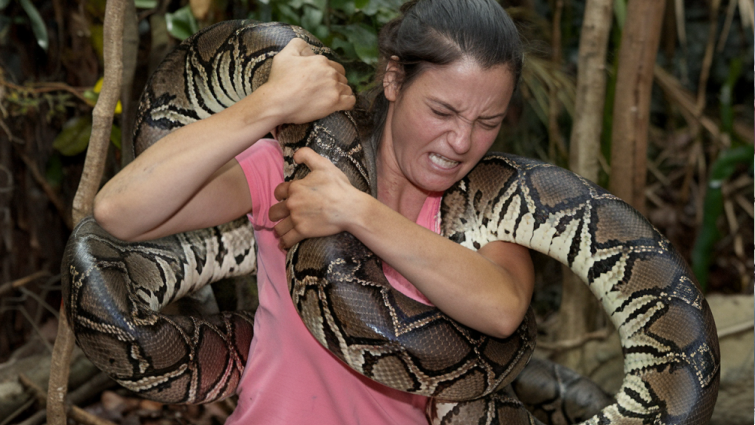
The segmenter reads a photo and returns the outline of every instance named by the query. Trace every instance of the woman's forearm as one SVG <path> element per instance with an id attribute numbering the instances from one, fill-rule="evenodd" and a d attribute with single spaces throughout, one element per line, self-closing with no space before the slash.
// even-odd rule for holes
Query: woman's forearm
<path id="1" fill-rule="evenodd" d="M 400 273 L 441 310 L 456 320 L 479 331 L 495 337 L 505 337 L 514 332 L 523 318 L 529 305 L 533 286 L 533 272 L 528 250 L 520 246 L 501 242 L 493 242 L 483 247 L 477 252 L 461 246 L 414 223 L 373 198 L 365 198 L 359 204 L 360 217 L 349 230 L 353 234 L 376 254 Z"/>
<path id="2" fill-rule="evenodd" d="M 158 236 L 227 218 L 236 218 L 227 216 L 248 211 L 235 211 L 245 206 L 236 199 L 240 196 L 248 198 L 248 188 L 244 176 L 237 171 L 229 172 L 233 167 L 233 158 L 279 125 L 285 123 L 307 123 L 323 117 L 335 111 L 350 109 L 354 103 L 354 97 L 347 83 L 343 67 L 322 56 L 316 56 L 303 40 L 293 39 L 273 60 L 268 80 L 255 91 L 232 106 L 216 114 L 170 133 L 144 152 L 103 187 L 95 200 L 95 217 L 106 230 L 123 239 L 132 240 Z M 225 194 L 208 193 L 217 190 L 234 192 Z"/>
<path id="3" fill-rule="evenodd" d="M 151 230 L 165 222 L 184 206 L 208 181 L 214 174 L 238 154 L 266 134 L 278 124 L 274 116 L 266 112 L 261 103 L 254 103 L 255 92 L 243 101 L 217 114 L 173 131 L 148 149 L 109 181 L 100 191 L 95 199 L 95 217 L 106 230 L 123 239 L 132 239 Z M 249 116 L 256 117 L 252 121 Z"/>
<path id="4" fill-rule="evenodd" d="M 270 220 L 278 221 L 275 227 L 282 247 L 289 248 L 303 239 L 330 235 L 345 231 L 350 232 L 371 250 L 405 277 L 437 307 L 459 322 L 492 336 L 505 337 L 513 333 L 525 315 L 532 293 L 534 274 L 528 250 L 522 246 L 500 242 L 491 242 L 475 252 L 440 236 L 418 225 L 373 197 L 354 188 L 343 173 L 328 160 L 309 149 L 303 148 L 296 152 L 295 160 L 308 166 L 310 173 L 303 179 L 279 185 L 274 193 L 280 202 L 269 209 Z"/>

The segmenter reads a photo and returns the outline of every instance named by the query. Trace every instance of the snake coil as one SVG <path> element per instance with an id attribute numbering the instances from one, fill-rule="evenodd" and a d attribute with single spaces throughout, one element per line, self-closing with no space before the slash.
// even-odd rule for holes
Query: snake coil
<path id="1" fill-rule="evenodd" d="M 539 161 L 503 154 L 491 154 L 444 194 L 441 210 L 442 235 L 474 250 L 493 240 L 515 242 L 565 263 L 590 287 L 619 331 L 625 358 L 625 379 L 613 402 L 583 422 L 587 424 L 707 424 L 715 404 L 719 378 L 719 349 L 712 315 L 687 265 L 670 244 L 645 218 L 619 199 L 573 173 Z M 168 316 L 158 312 L 164 305 L 221 277 L 253 273 L 256 265 L 252 231 L 245 218 L 223 226 L 139 243 L 126 243 L 109 236 L 90 217 L 76 227 L 67 246 L 63 266 L 65 309 L 79 344 L 92 361 L 124 386 L 149 398 L 172 403 L 206 402 L 231 395 L 241 377 L 252 336 L 252 317 L 246 312 L 227 312 L 212 317 Z M 380 261 L 351 235 L 344 233 L 330 237 L 305 240 L 288 252 L 287 272 L 292 300 L 308 328 L 323 345 L 356 371 L 393 388 L 436 398 L 428 415 L 436 423 L 542 423 L 523 407 L 509 385 L 526 364 L 535 345 L 535 322 L 531 310 L 515 334 L 505 339 L 490 338 L 457 323 L 433 307 L 418 303 L 392 289 L 382 274 Z M 187 40 L 168 56 L 152 77 L 140 101 L 135 142 L 138 153 L 174 129 L 211 115 L 239 100 L 266 81 L 273 56 L 294 36 L 306 40 L 317 54 L 332 54 L 306 30 L 282 24 L 227 21 L 205 29 Z M 338 112 L 308 125 L 284 127 L 279 137 L 286 160 L 284 171 L 287 180 L 302 178 L 308 171 L 292 162 L 293 152 L 307 145 L 339 166 L 357 188 L 370 193 L 374 188 L 373 150 L 359 142 L 354 121 L 348 113 Z"/>

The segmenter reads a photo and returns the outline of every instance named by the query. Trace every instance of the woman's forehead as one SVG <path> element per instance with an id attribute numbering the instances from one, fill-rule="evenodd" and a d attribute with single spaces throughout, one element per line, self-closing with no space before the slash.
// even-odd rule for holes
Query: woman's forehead
<path id="1" fill-rule="evenodd" d="M 483 68 L 473 61 L 468 61 L 458 61 L 445 66 L 435 66 L 429 67 L 412 82 L 409 87 L 402 88 L 406 95 L 417 96 L 455 111 L 459 112 L 463 109 L 484 107 L 488 109 L 505 108 L 513 92 L 514 84 L 514 76 L 507 65 L 497 65 L 487 68 Z"/>

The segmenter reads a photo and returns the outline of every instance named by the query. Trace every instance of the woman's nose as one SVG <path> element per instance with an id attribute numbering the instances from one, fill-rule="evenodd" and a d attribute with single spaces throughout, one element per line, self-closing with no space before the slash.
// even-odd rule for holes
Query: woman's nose
<path id="1" fill-rule="evenodd" d="M 451 133 L 449 136 L 449 143 L 456 154 L 460 155 L 466 153 L 471 149 L 472 143 L 472 135 L 475 124 L 461 121 Z"/>

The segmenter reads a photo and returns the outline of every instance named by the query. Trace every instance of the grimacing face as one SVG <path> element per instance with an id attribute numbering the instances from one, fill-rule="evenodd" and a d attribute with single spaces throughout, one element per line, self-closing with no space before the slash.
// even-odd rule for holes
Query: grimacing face
<path id="1" fill-rule="evenodd" d="M 419 75 L 406 87 L 400 87 L 394 78 L 400 70 L 394 62 L 389 63 L 384 82 L 384 93 L 390 103 L 381 145 L 380 157 L 386 167 L 406 179 L 423 192 L 443 192 L 466 175 L 490 148 L 496 137 L 506 113 L 515 86 L 514 75 L 506 65 L 498 65 L 488 68 L 482 68 L 472 59 L 465 58 L 445 66 L 430 66 Z"/>

